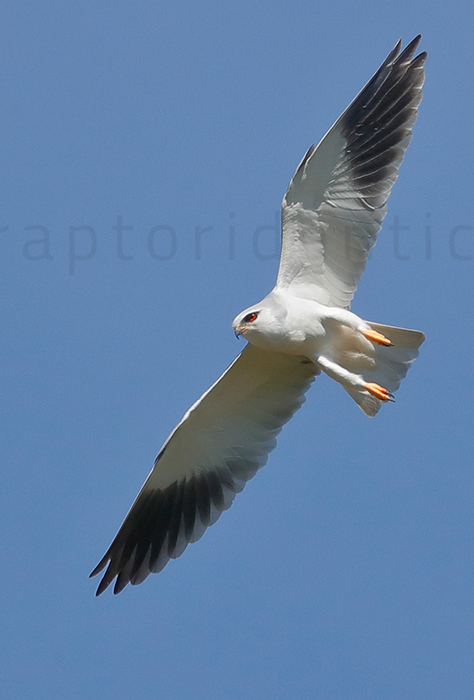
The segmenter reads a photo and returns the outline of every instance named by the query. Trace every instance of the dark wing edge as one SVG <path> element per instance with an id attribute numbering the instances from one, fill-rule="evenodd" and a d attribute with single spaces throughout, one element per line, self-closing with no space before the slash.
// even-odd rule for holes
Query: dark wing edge
<path id="1" fill-rule="evenodd" d="M 276 436 L 304 401 L 304 395 L 319 370 L 306 358 L 266 352 L 248 345 L 217 381 L 185 415 L 163 446 L 152 470 L 108 550 L 90 575 L 95 576 L 108 565 L 95 594 L 100 595 L 117 576 L 113 593 L 118 594 L 129 583 L 136 586 L 150 574 L 160 572 L 171 558 L 178 558 L 190 543 L 198 540 L 209 526 L 215 523 L 223 511 L 229 508 L 235 496 L 266 462 L 270 451 L 276 446 Z M 180 441 L 187 441 L 190 434 L 196 442 L 196 462 L 191 465 L 172 465 L 172 473 L 179 475 L 166 486 L 154 487 L 155 476 L 170 453 L 179 454 Z M 200 434 L 222 441 L 213 454 L 206 454 L 206 450 L 199 442 Z M 236 405 L 225 394 L 232 393 L 235 385 L 237 396 Z M 201 433 L 188 429 L 193 422 L 199 425 Z M 212 424 L 206 421 L 209 413 L 213 413 Z M 244 390 L 246 382 L 251 386 Z"/>
<path id="2" fill-rule="evenodd" d="M 421 39 L 418 34 L 400 54 L 401 39 L 395 46 L 379 69 L 341 116 L 339 124 L 347 143 L 343 162 L 334 175 L 334 181 L 345 172 L 350 172 L 352 183 L 368 209 L 381 208 L 386 202 L 397 176 L 397 172 L 412 136 L 412 129 L 417 117 L 417 109 L 422 99 L 422 88 L 425 76 L 423 68 L 427 58 L 427 52 L 422 52 L 413 58 Z"/>
<path id="3" fill-rule="evenodd" d="M 401 40 L 397 43 L 378 70 L 326 134 L 316 148 L 312 145 L 303 158 L 290 183 L 282 203 L 282 250 L 277 285 L 289 288 L 297 296 L 308 297 L 331 306 L 349 307 L 386 213 L 386 204 L 411 138 L 422 96 L 426 51 L 414 56 L 421 38 L 418 34 L 400 54 Z"/>

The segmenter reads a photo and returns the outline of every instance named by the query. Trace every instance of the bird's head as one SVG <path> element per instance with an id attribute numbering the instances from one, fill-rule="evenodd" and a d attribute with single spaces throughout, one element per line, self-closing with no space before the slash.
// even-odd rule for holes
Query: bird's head
<path id="1" fill-rule="evenodd" d="M 236 337 L 244 336 L 247 340 L 249 336 L 262 329 L 260 327 L 262 322 L 260 317 L 261 317 L 262 310 L 258 308 L 252 308 L 244 311 L 235 318 L 232 325 Z"/>
<path id="2" fill-rule="evenodd" d="M 270 294 L 261 302 L 254 306 L 250 307 L 239 314 L 234 320 L 232 326 L 236 337 L 242 336 L 248 341 L 264 349 L 276 349 L 275 345 L 280 343 L 284 332 L 282 324 L 286 315 L 285 311 Z"/>

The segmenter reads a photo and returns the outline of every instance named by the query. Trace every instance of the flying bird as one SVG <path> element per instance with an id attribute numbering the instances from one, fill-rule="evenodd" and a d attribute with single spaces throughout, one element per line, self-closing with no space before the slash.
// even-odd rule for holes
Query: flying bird
<path id="1" fill-rule="evenodd" d="M 229 508 L 235 496 L 266 462 L 281 429 L 303 403 L 305 392 L 321 370 L 339 383 L 368 416 L 374 416 L 383 404 L 391 401 L 425 337 L 421 332 L 368 322 L 350 311 L 351 301 L 386 213 L 386 204 L 410 139 L 421 99 L 426 52 L 415 55 L 421 36 L 417 36 L 402 52 L 399 40 L 379 69 L 318 144 L 309 148 L 292 178 L 282 204 L 282 246 L 277 281 L 273 290 L 260 302 L 246 309 L 233 320 L 234 333 L 249 341 L 244 350 L 184 416 L 161 448 L 151 471 L 116 536 L 91 576 L 107 567 L 96 593 L 101 594 L 116 577 L 114 592 L 119 593 L 128 583 L 139 584 L 151 573 L 160 572 L 171 558 L 176 558 Z"/>

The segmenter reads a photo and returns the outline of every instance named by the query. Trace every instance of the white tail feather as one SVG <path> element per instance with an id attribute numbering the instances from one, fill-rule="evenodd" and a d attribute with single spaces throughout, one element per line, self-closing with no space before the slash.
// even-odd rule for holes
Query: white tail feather
<path id="1" fill-rule="evenodd" d="M 419 331 L 400 328 L 369 322 L 370 327 L 383 335 L 394 344 L 389 347 L 374 344 L 376 365 L 374 369 L 361 369 L 360 374 L 366 382 L 372 382 L 378 384 L 392 393 L 398 389 L 411 364 L 418 355 L 418 349 L 425 340 L 425 334 Z M 374 416 L 384 402 L 374 397 L 366 391 L 344 387 L 351 396 L 368 416 Z"/>

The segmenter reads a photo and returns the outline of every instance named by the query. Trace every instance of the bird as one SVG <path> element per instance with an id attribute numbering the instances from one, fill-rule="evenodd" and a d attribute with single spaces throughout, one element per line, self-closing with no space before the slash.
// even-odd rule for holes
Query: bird
<path id="1" fill-rule="evenodd" d="M 269 453 L 275 448 L 277 435 L 303 403 L 311 383 L 322 371 L 339 383 L 367 416 L 373 417 L 383 404 L 391 402 L 426 336 L 422 332 L 369 322 L 350 311 L 352 298 L 386 213 L 386 204 L 411 137 L 422 95 L 426 51 L 415 55 L 421 38 L 419 34 L 402 50 L 400 39 L 378 70 L 317 145 L 310 147 L 297 167 L 282 202 L 282 240 L 280 261 L 275 288 L 261 301 L 244 310 L 233 321 L 234 334 L 248 341 L 244 349 L 214 384 L 188 410 L 163 445 L 144 484 L 110 546 L 90 576 L 105 570 L 95 595 L 100 595 L 115 579 L 114 594 L 122 591 L 129 582 L 135 586 L 176 558 L 229 508 L 235 496 L 267 461 Z"/>

